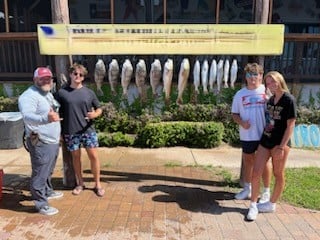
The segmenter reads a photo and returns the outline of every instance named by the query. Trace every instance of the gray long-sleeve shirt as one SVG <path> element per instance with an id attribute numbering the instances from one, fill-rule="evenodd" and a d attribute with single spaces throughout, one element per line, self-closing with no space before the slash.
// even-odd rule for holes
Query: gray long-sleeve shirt
<path id="1" fill-rule="evenodd" d="M 39 134 L 39 138 L 42 142 L 52 144 L 59 143 L 61 131 L 61 127 L 60 122 L 48 122 L 48 114 L 53 105 L 54 98 L 50 92 L 44 92 L 40 89 L 33 85 L 26 90 L 19 98 L 18 103 L 19 109 L 22 115 L 25 127 L 26 135 L 30 136 L 31 131 Z"/>

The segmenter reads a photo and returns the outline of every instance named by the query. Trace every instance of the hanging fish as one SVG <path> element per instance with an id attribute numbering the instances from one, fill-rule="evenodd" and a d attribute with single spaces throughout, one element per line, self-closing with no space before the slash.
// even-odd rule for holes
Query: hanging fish
<path id="1" fill-rule="evenodd" d="M 223 79 L 224 83 L 224 88 L 228 88 L 229 71 L 230 67 L 229 60 L 227 59 L 225 60 L 224 69 L 224 75 Z"/>
<path id="2" fill-rule="evenodd" d="M 123 96 L 126 97 L 128 96 L 128 87 L 130 83 L 132 77 L 133 71 L 133 67 L 130 60 L 128 59 L 126 59 L 124 63 L 123 63 L 121 75 L 121 83 L 123 90 Z"/>
<path id="3" fill-rule="evenodd" d="M 119 71 L 119 65 L 117 60 L 113 58 L 109 64 L 108 74 L 108 78 L 112 94 L 115 95 L 116 95 L 116 87 L 118 83 Z"/>
<path id="4" fill-rule="evenodd" d="M 200 78 L 200 64 L 199 60 L 196 60 L 195 65 L 194 63 L 193 76 L 195 91 L 198 95 L 199 94 Z"/>
<path id="5" fill-rule="evenodd" d="M 217 74 L 217 63 L 215 59 L 213 59 L 211 63 L 209 77 L 209 88 L 212 93 L 214 88 L 214 83 L 216 82 Z"/>
<path id="6" fill-rule="evenodd" d="M 57 85 L 60 88 L 64 88 L 66 86 L 70 84 L 70 79 L 69 81 L 64 73 L 60 73 L 60 78 L 57 78 L 57 82 L 55 83 L 54 84 L 52 91 L 53 93 L 57 91 Z"/>
<path id="7" fill-rule="evenodd" d="M 102 86 L 103 81 L 106 74 L 106 70 L 105 65 L 102 59 L 98 59 L 98 60 L 95 65 L 94 74 L 94 78 L 96 85 L 97 89 L 97 93 L 99 96 L 103 96 L 103 92 L 101 88 Z"/>
<path id="8" fill-rule="evenodd" d="M 173 60 L 171 59 L 167 59 L 167 60 L 165 63 L 163 73 L 163 91 L 165 94 L 165 102 L 168 104 L 170 101 L 171 86 L 172 82 L 173 74 Z"/>
<path id="9" fill-rule="evenodd" d="M 201 72 L 201 79 L 203 88 L 203 92 L 204 94 L 208 94 L 208 78 L 209 68 L 208 61 L 205 59 L 202 65 Z"/>
<path id="10" fill-rule="evenodd" d="M 181 63 L 178 79 L 178 94 L 177 101 L 176 99 L 177 104 L 182 104 L 183 102 L 183 98 L 182 98 L 184 90 L 185 90 L 187 84 L 190 71 L 190 64 L 188 58 L 184 58 Z"/>
<path id="11" fill-rule="evenodd" d="M 217 92 L 219 93 L 221 89 L 221 87 L 223 76 L 223 61 L 224 60 L 220 59 L 217 65 Z"/>
<path id="12" fill-rule="evenodd" d="M 161 77 L 162 71 L 161 64 L 159 59 L 155 59 L 153 63 L 151 64 L 150 75 L 150 83 L 152 90 L 153 95 L 156 96 L 157 94 L 157 89 L 160 84 Z"/>
<path id="13" fill-rule="evenodd" d="M 135 82 L 138 89 L 139 97 L 140 95 L 141 99 L 145 99 L 146 96 L 145 91 L 145 82 L 146 76 L 147 74 L 145 61 L 142 59 L 140 59 L 136 65 L 135 78 Z"/>
<path id="14" fill-rule="evenodd" d="M 236 82 L 238 69 L 237 59 L 233 59 L 232 66 L 231 64 L 230 77 L 230 82 L 231 88 L 235 89 L 234 88 L 234 83 Z"/>

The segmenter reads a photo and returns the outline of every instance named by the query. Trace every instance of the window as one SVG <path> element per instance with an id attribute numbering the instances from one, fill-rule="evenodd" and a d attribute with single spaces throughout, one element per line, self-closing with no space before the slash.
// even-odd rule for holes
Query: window
<path id="1" fill-rule="evenodd" d="M 223 0 L 221 1 L 220 2 L 220 16 L 219 23 L 252 23 L 253 21 L 253 1 L 251 0 L 231 1 Z"/>
<path id="2" fill-rule="evenodd" d="M 216 1 L 214 0 L 167 0 L 167 22 L 170 23 L 215 23 Z"/>
<path id="3" fill-rule="evenodd" d="M 111 23 L 111 7 L 110 0 L 95 0 L 87 1 L 79 0 L 75 1 L 69 1 L 69 11 L 70 23 L 80 23 L 78 24 L 84 23 L 82 24 L 91 23 Z"/>
<path id="4" fill-rule="evenodd" d="M 320 0 L 303 0 L 305 1 L 295 0 L 287 1 L 275 0 L 273 5 L 273 9 L 272 22 L 275 23 L 284 23 L 286 26 L 286 32 L 291 33 L 319 33 L 320 23 L 319 25 L 320 19 Z"/>
<path id="5" fill-rule="evenodd" d="M 15 0 L 7 1 L 8 5 L 9 25 L 9 32 L 33 32 L 37 31 L 37 23 L 52 23 L 51 12 L 51 4 L 50 0 L 35 1 L 27 0 L 21 1 Z M 4 1 L 0 0 L 0 32 L 6 31 L 5 26 Z"/>
<path id="6" fill-rule="evenodd" d="M 0 0 L 0 32 L 4 32 L 6 31 L 5 26 L 5 16 L 4 5 L 4 1 L 2 0 Z"/>
<path id="7" fill-rule="evenodd" d="M 119 24 L 132 23 L 136 23 L 140 24 L 147 23 L 164 23 L 163 8 L 163 0 L 120 0 L 118 1 L 114 1 L 115 6 L 114 13 L 114 22 Z"/>

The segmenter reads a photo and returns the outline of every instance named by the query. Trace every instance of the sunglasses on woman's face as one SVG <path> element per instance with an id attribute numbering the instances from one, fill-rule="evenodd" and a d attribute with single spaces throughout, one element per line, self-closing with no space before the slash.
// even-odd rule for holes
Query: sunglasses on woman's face
<path id="1" fill-rule="evenodd" d="M 85 76 L 84 75 L 80 73 L 76 72 L 73 72 L 74 77 L 75 76 L 79 76 L 78 75 L 81 77 Z"/>

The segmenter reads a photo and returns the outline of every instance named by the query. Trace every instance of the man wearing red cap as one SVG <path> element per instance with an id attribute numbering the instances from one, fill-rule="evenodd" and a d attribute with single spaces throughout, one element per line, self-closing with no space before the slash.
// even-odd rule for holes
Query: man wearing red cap
<path id="1" fill-rule="evenodd" d="M 19 109 L 22 115 L 25 127 L 25 131 L 27 138 L 26 142 L 30 155 L 32 167 L 32 172 L 30 184 L 30 191 L 35 204 L 35 207 L 39 213 L 46 215 L 53 215 L 59 213 L 56 208 L 49 206 L 48 199 L 59 198 L 64 195 L 60 192 L 54 191 L 51 182 L 51 178 L 56 162 L 59 151 L 59 144 L 61 127 L 60 126 L 60 117 L 58 112 L 60 105 L 54 98 L 50 91 L 53 84 L 53 76 L 51 70 L 45 67 L 38 67 L 34 72 L 34 78 L 33 76 L 34 85 L 30 86 L 19 98 L 18 103 Z"/>

